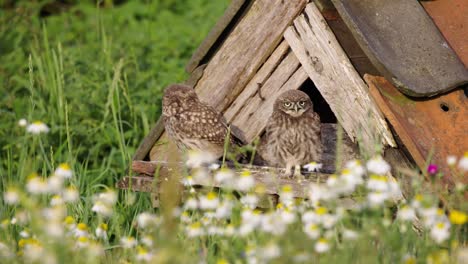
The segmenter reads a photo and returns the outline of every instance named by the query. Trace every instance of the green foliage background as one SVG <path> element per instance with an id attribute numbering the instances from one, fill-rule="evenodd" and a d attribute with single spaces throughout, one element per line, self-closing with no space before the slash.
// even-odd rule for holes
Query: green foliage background
<path id="1" fill-rule="evenodd" d="M 90 1 L 76 1 L 67 11 L 42 18 L 38 15 L 47 1 L 23 1 L 14 5 L 4 2 L 0 15 L 0 138 L 2 169 L 6 169 L 7 160 L 17 160 L 22 142 L 15 127 L 19 118 L 25 118 L 29 121 L 41 120 L 51 127 L 47 149 L 56 161 L 87 164 L 87 171 L 106 167 L 105 174 L 96 182 L 112 186 L 123 173 L 131 156 L 160 114 L 161 97 L 163 88 L 170 83 L 180 82 L 188 77 L 183 68 L 193 52 L 228 5 L 227 1 L 191 0 L 165 0 L 161 1 L 124 1 L 113 5 L 108 1 L 100 6 Z"/>

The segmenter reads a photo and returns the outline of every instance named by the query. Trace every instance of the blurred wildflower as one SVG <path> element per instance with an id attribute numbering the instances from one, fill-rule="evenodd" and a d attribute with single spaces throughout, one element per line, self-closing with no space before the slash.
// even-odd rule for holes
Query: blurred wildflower
<path id="1" fill-rule="evenodd" d="M 441 249 L 443 250 L 438 250 L 431 253 L 427 256 L 426 261 L 427 264 L 447 264 L 452 263 L 448 252 L 446 249 Z"/>
<path id="2" fill-rule="evenodd" d="M 389 197 L 388 193 L 384 192 L 376 191 L 377 192 L 372 192 L 368 193 L 367 198 L 368 202 L 370 207 L 375 208 L 380 206 L 384 204 L 384 203 Z"/>
<path id="3" fill-rule="evenodd" d="M 457 157 L 453 155 L 449 155 L 449 157 L 448 155 L 446 159 L 447 165 L 449 165 L 451 167 L 455 166 L 457 162 Z"/>
<path id="4" fill-rule="evenodd" d="M 95 233 L 96 237 L 99 238 L 106 240 L 107 240 L 107 235 L 108 225 L 106 223 L 102 223 L 96 228 Z"/>
<path id="5" fill-rule="evenodd" d="M 241 197 L 240 202 L 245 206 L 251 209 L 255 209 L 259 201 L 259 198 L 254 194 L 248 194 Z"/>
<path id="6" fill-rule="evenodd" d="M 210 192 L 205 196 L 201 196 L 200 199 L 200 208 L 204 210 L 214 210 L 218 207 L 219 203 L 219 199 L 216 193 L 212 192 Z"/>
<path id="7" fill-rule="evenodd" d="M 305 224 L 303 230 L 306 235 L 310 238 L 315 240 L 316 239 L 321 236 L 321 231 L 318 225 L 313 223 L 307 223 L 309 224 Z"/>
<path id="8" fill-rule="evenodd" d="M 153 254 L 151 253 L 146 249 L 140 246 L 137 247 L 137 252 L 136 257 L 137 261 L 146 262 L 150 262 L 152 260 L 153 256 Z"/>
<path id="9" fill-rule="evenodd" d="M 233 205 L 232 201 L 229 199 L 224 199 L 222 203 L 216 208 L 215 217 L 218 219 L 225 219 L 231 216 Z"/>
<path id="10" fill-rule="evenodd" d="M 57 194 L 53 196 L 52 197 L 50 200 L 50 205 L 52 206 L 56 206 L 63 205 L 63 201 L 62 196 L 61 196 Z"/>
<path id="11" fill-rule="evenodd" d="M 28 125 L 28 123 L 26 119 L 23 118 L 18 121 L 18 125 L 21 127 L 24 127 Z"/>
<path id="12" fill-rule="evenodd" d="M 214 171 L 220 168 L 220 164 L 216 163 L 213 163 L 209 165 L 208 168 L 209 170 Z"/>
<path id="13" fill-rule="evenodd" d="M 43 260 L 45 255 L 45 251 L 42 245 L 37 240 L 33 239 L 28 239 L 24 246 L 23 251 L 23 255 L 28 261 L 29 262 L 34 262 Z"/>
<path id="14" fill-rule="evenodd" d="M 235 175 L 231 170 L 226 168 L 222 168 L 217 172 L 216 173 L 214 177 L 216 182 L 225 184 L 229 187 L 233 186 L 233 182 Z"/>
<path id="15" fill-rule="evenodd" d="M 71 216 L 67 216 L 64 221 L 64 225 L 70 230 L 71 230 L 75 229 L 76 225 L 75 219 Z"/>
<path id="16" fill-rule="evenodd" d="M 87 237 L 88 235 L 88 226 L 84 223 L 80 223 L 78 224 L 77 224 L 73 231 L 76 238 L 77 237 Z M 64 220 L 67 221 L 67 219 Z"/>
<path id="17" fill-rule="evenodd" d="M 73 176 L 72 170 L 71 170 L 70 166 L 66 163 L 61 163 L 57 169 L 55 170 L 54 175 L 55 175 L 62 178 L 69 179 Z"/>
<path id="18" fill-rule="evenodd" d="M 144 229 L 149 227 L 153 227 L 159 224 L 159 220 L 161 220 L 154 214 L 146 212 L 145 212 L 138 214 L 137 219 L 138 227 Z"/>
<path id="19" fill-rule="evenodd" d="M 365 173 L 365 169 L 359 160 L 352 160 L 347 162 L 346 161 L 345 168 L 347 169 L 353 174 L 359 176 L 357 177 L 362 177 Z"/>
<path id="20" fill-rule="evenodd" d="M 204 234 L 201 223 L 200 222 L 196 222 L 186 227 L 186 232 L 189 237 L 195 237 L 200 236 Z"/>
<path id="21" fill-rule="evenodd" d="M 198 200 L 194 197 L 191 197 L 187 199 L 184 204 L 184 209 L 189 210 L 194 210 L 198 209 L 199 204 Z"/>
<path id="22" fill-rule="evenodd" d="M 109 205 L 105 203 L 100 200 L 96 200 L 91 210 L 96 213 L 105 217 L 109 217 L 111 216 L 113 212 L 113 208 Z"/>
<path id="23" fill-rule="evenodd" d="M 53 221 L 61 221 L 66 217 L 67 211 L 66 207 L 61 205 L 57 205 L 49 208 L 46 208 L 42 209 L 42 215 L 43 215 L 45 219 Z"/>
<path id="24" fill-rule="evenodd" d="M 384 175 L 390 171 L 390 165 L 380 156 L 376 156 L 368 161 L 366 165 L 367 169 L 372 173 L 379 175 Z"/>
<path id="25" fill-rule="evenodd" d="M 45 233 L 51 237 L 60 238 L 62 237 L 64 233 L 64 229 L 63 227 L 58 220 L 50 220 L 52 221 L 48 221 L 45 225 Z"/>
<path id="26" fill-rule="evenodd" d="M 77 238 L 76 245 L 79 248 L 84 248 L 88 246 L 90 241 L 89 242 L 89 238 L 85 236 L 81 236 Z"/>
<path id="27" fill-rule="evenodd" d="M 19 190 L 13 187 L 8 187 L 10 188 L 7 188 L 6 192 L 4 192 L 3 196 L 5 203 L 12 205 L 18 204 L 20 200 L 20 194 Z"/>
<path id="28" fill-rule="evenodd" d="M 330 246 L 327 239 L 323 238 L 320 238 L 315 244 L 315 251 L 319 253 L 323 253 L 329 250 L 330 248 Z"/>
<path id="29" fill-rule="evenodd" d="M 288 185 L 283 185 L 285 186 L 282 186 L 281 190 L 279 193 L 279 199 L 281 203 L 287 206 L 291 206 L 294 202 L 294 199 L 292 186 Z"/>
<path id="30" fill-rule="evenodd" d="M 416 214 L 414 209 L 411 207 L 406 205 L 404 206 L 398 210 L 397 218 L 400 220 L 405 221 L 412 221 L 416 218 Z"/>
<path id="31" fill-rule="evenodd" d="M 450 213 L 449 218 L 450 222 L 456 225 L 462 225 L 464 224 L 468 221 L 468 217 L 466 213 L 456 210 L 451 210 Z"/>
<path id="32" fill-rule="evenodd" d="M 32 134 L 36 134 L 47 133 L 49 132 L 49 128 L 47 125 L 40 121 L 35 121 L 27 126 L 26 131 Z"/>
<path id="33" fill-rule="evenodd" d="M 432 175 L 436 174 L 438 171 L 438 166 L 435 164 L 429 164 L 427 168 L 427 172 Z"/>
<path id="34" fill-rule="evenodd" d="M 343 239 L 347 240 L 351 240 L 353 241 L 357 239 L 358 239 L 359 235 L 356 231 L 349 229 L 344 229 L 342 235 L 343 235 Z"/>
<path id="35" fill-rule="evenodd" d="M 468 152 L 465 152 L 463 156 L 459 161 L 458 165 L 459 169 L 460 169 L 465 172 L 467 172 L 468 170 Z"/>
<path id="36" fill-rule="evenodd" d="M 48 191 L 51 193 L 58 193 L 62 192 L 64 180 L 62 177 L 55 175 L 51 175 L 47 180 Z"/>
<path id="37" fill-rule="evenodd" d="M 244 191 L 245 192 L 251 190 L 255 185 L 255 180 L 252 175 L 250 171 L 246 170 L 245 170 L 243 171 L 242 171 L 239 178 L 238 179 L 237 183 L 237 187 L 240 191 Z"/>
<path id="38" fill-rule="evenodd" d="M 449 224 L 446 222 L 437 222 L 432 228 L 430 234 L 431 238 L 437 243 L 439 244 L 445 241 L 449 238 L 450 234 L 450 224 Z"/>
<path id="39" fill-rule="evenodd" d="M 311 162 L 307 164 L 302 167 L 307 170 L 309 172 L 318 171 L 322 168 L 322 164 L 320 163 L 315 162 Z"/>
<path id="40" fill-rule="evenodd" d="M 281 256 L 281 249 L 277 244 L 271 243 L 261 249 L 261 258 L 266 261 L 269 261 L 273 259 L 277 258 Z"/>
<path id="41" fill-rule="evenodd" d="M 93 206 L 91 210 L 105 217 L 109 217 L 112 215 L 113 211 L 113 207 L 114 205 L 117 201 L 117 196 L 115 192 L 115 191 L 108 189 L 110 190 L 104 191 L 106 192 L 101 193 L 94 197 L 94 202 Z"/>
<path id="42" fill-rule="evenodd" d="M 402 263 L 405 264 L 416 264 L 417 262 L 416 258 L 414 256 L 407 254 L 402 258 Z"/>
<path id="43" fill-rule="evenodd" d="M 187 167 L 192 168 L 198 168 L 202 166 L 203 165 L 210 164 L 214 163 L 217 159 L 217 157 L 208 152 L 197 151 L 195 150 L 190 150 L 188 153 L 188 158 L 186 162 Z"/>
<path id="44" fill-rule="evenodd" d="M 148 247 L 152 247 L 154 243 L 152 238 L 150 237 L 152 236 L 146 235 L 141 238 L 141 243 L 146 246 Z"/>
<path id="45" fill-rule="evenodd" d="M 48 186 L 47 181 L 39 177 L 37 174 L 33 173 L 28 178 L 28 180 L 26 184 L 26 188 L 29 193 L 34 194 L 43 194 L 47 193 L 49 189 Z"/>
<path id="46" fill-rule="evenodd" d="M 189 175 L 185 177 L 182 182 L 183 182 L 183 185 L 189 187 L 189 186 L 193 186 L 194 183 L 193 178 L 193 177 Z"/>
<path id="47" fill-rule="evenodd" d="M 120 243 L 123 248 L 128 249 L 135 247 L 137 245 L 137 241 L 134 237 L 128 236 L 124 237 L 123 236 L 120 240 Z"/>
<path id="48" fill-rule="evenodd" d="M 79 196 L 78 190 L 73 186 L 70 186 L 63 190 L 62 195 L 63 201 L 70 203 L 76 202 L 78 200 Z"/>

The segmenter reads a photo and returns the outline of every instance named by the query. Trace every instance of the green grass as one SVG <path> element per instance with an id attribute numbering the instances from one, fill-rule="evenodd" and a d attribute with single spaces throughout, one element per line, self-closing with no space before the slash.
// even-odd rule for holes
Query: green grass
<path id="1" fill-rule="evenodd" d="M 12 179 L 22 179 L 32 171 L 50 172 L 55 162 L 70 162 L 79 173 L 79 187 L 84 191 L 96 189 L 98 185 L 112 186 L 125 172 L 131 157 L 139 143 L 157 119 L 160 113 L 162 90 L 167 84 L 184 81 L 187 77 L 183 66 L 226 7 L 227 1 L 131 1 L 113 8 L 100 9 L 89 3 L 75 5 L 67 12 L 42 19 L 38 17 L 40 4 L 23 2 L 14 9 L 1 10 L 0 37 L 0 113 L 2 121 L 0 125 L 1 173 L 8 176 L 1 179 L 3 184 Z M 51 132 L 44 140 L 42 153 L 35 149 L 26 150 L 32 139 L 16 126 L 21 117 L 30 121 L 40 120 L 51 126 Z"/>
<path id="2" fill-rule="evenodd" d="M 126 174 L 132 156 L 141 141 L 160 115 L 162 90 L 169 84 L 183 81 L 188 77 L 183 68 L 193 52 L 228 5 L 228 1 L 191 0 L 177 1 L 173 0 L 147 1 L 126 1 L 111 8 L 110 1 L 104 1 L 106 7 L 99 7 L 90 1 L 79 2 L 66 12 L 43 18 L 39 18 L 39 10 L 46 1 L 24 1 L 0 11 L 0 195 L 0 259 L 11 257 L 10 262 L 24 263 L 33 253 L 25 247 L 36 245 L 35 238 L 45 250 L 39 259 L 53 258 L 59 263 L 116 263 L 135 262 L 139 252 L 144 249 L 154 253 L 156 263 L 215 263 L 223 259 L 233 263 L 245 263 L 254 255 L 260 258 L 267 246 L 279 246 L 281 254 L 272 261 L 282 263 L 307 253 L 307 262 L 334 263 L 400 263 L 406 255 L 414 256 L 418 263 L 424 263 L 428 259 L 454 261 L 459 248 L 466 243 L 466 225 L 453 225 L 450 238 L 437 245 L 431 238 L 430 229 L 418 234 L 412 230 L 411 223 L 394 221 L 395 206 L 368 208 L 354 212 L 346 211 L 335 227 L 326 232 L 321 228 L 321 236 L 326 236 L 332 250 L 321 255 L 313 250 L 316 240 L 307 238 L 299 221 L 287 226 L 286 232 L 276 235 L 259 231 L 247 235 L 187 237 L 186 229 L 207 220 L 204 210 L 189 211 L 189 222 L 178 222 L 182 217 L 172 218 L 172 206 L 162 207 L 161 211 L 152 209 L 149 194 L 118 191 L 118 200 L 109 219 L 91 211 L 99 194 L 113 188 L 116 182 Z M 25 189 L 33 172 L 47 180 L 61 163 L 68 163 L 75 174 L 66 185 L 75 186 L 79 191 L 79 202 L 67 204 L 67 215 L 73 217 L 76 223 L 86 223 L 90 234 L 102 223 L 108 224 L 108 239 L 96 239 L 106 254 L 95 257 L 90 246 L 86 249 L 76 249 L 77 238 L 68 236 L 52 238 L 45 227 L 51 222 L 43 216 L 43 208 L 63 208 L 48 205 L 53 195 L 33 195 Z M 227 190 L 215 193 L 223 201 L 233 200 L 233 216 L 227 220 L 212 221 L 209 225 L 227 229 L 227 225 L 242 226 L 240 213 L 243 209 L 237 198 L 238 193 Z M 38 135 L 29 134 L 17 123 L 22 117 L 31 122 L 39 119 L 50 127 L 50 133 Z M 153 212 L 161 222 L 145 229 L 137 225 L 137 216 L 143 212 Z M 137 237 L 142 249 L 122 249 L 120 239 L 127 236 Z M 7 204 L 3 194 L 15 187 L 21 197 L 18 205 Z M 357 240 L 345 240 L 343 234 L 344 229 L 352 229 L 360 233 Z M 338 214 L 341 208 L 334 201 L 322 204 L 333 214 Z M 436 209 L 438 199 L 424 196 L 424 203 Z M 316 210 L 301 202 L 294 212 L 297 218 L 304 213 L 299 208 L 306 205 L 306 210 Z M 149 236 L 155 241 L 153 246 L 142 245 L 144 236 Z M 466 210 L 468 205 L 461 201 L 455 209 Z M 20 221 L 26 213 L 31 218 L 24 223 Z M 59 223 L 52 223 L 62 227 L 65 216 L 61 216 Z M 284 212 L 280 209 L 268 211 L 269 214 Z M 22 238 L 21 231 L 27 231 L 30 235 Z M 204 194 L 194 194 L 193 197 L 203 198 Z M 359 191 L 365 194 L 367 190 L 363 186 Z M 169 184 L 164 188 L 175 188 Z"/>

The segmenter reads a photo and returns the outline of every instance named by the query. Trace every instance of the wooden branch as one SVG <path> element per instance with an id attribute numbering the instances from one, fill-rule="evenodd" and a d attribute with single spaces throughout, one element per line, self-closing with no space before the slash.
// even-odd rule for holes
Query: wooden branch
<path id="1" fill-rule="evenodd" d="M 332 32 L 314 3 L 309 3 L 306 8 L 304 13 L 294 20 L 294 26 L 289 27 L 283 35 L 286 39 L 307 73 L 329 105 L 340 123 L 353 141 L 359 138 L 363 139 L 363 146 L 368 153 L 374 153 L 374 144 L 380 142 L 385 145 L 396 146 L 393 137 L 382 115 L 369 95 L 367 87 L 354 68 Z"/>
<path id="2" fill-rule="evenodd" d="M 294 18 L 302 11 L 306 4 L 307 0 L 291 0 L 287 1 L 279 0 L 256 0 L 251 5 L 246 13 L 241 19 L 209 62 L 202 77 L 199 81 L 195 88 L 201 100 L 207 102 L 218 110 L 223 111 L 230 105 L 251 79 L 281 41 L 283 32 Z"/>

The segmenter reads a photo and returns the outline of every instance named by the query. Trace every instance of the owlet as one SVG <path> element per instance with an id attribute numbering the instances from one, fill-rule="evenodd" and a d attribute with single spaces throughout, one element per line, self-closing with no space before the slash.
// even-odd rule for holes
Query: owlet
<path id="1" fill-rule="evenodd" d="M 179 149 L 185 150 L 185 149 L 201 151 L 201 152 L 208 153 L 217 158 L 223 156 L 225 142 L 228 132 L 228 128 L 224 116 L 212 107 L 200 101 L 193 88 L 186 85 L 178 84 L 173 84 L 165 89 L 162 103 L 163 107 L 163 118 L 166 130 L 170 139 L 176 143 Z M 236 143 L 230 134 L 230 144 Z"/>
<path id="2" fill-rule="evenodd" d="M 273 166 L 286 168 L 286 175 L 292 176 L 291 168 L 295 167 L 294 171 L 294 175 L 300 177 L 301 173 L 301 165 L 314 161 L 319 162 L 322 150 L 320 131 L 321 124 L 319 115 L 313 109 L 312 101 L 306 93 L 296 90 L 290 90 L 281 94 L 276 100 L 273 107 L 273 111 L 267 123 L 266 132 L 260 143 L 258 150 L 260 155 L 269 165 Z"/>

